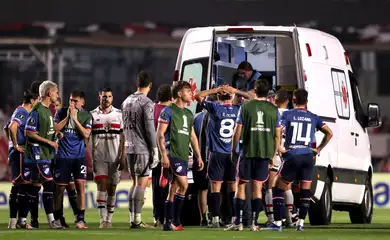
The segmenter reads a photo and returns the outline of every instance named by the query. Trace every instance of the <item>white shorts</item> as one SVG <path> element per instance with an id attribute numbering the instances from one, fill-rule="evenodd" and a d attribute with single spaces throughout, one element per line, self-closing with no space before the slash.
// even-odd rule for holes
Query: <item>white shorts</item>
<path id="1" fill-rule="evenodd" d="M 101 179 L 108 179 L 108 182 L 115 185 L 119 184 L 120 180 L 120 172 L 118 169 L 118 164 L 113 162 L 99 161 L 95 161 L 94 159 L 93 164 L 93 169 L 94 179 L 95 181 Z"/>
<path id="2" fill-rule="evenodd" d="M 275 158 L 275 161 L 273 162 L 273 166 L 270 166 L 270 171 L 273 171 L 278 172 L 282 164 L 282 159 L 281 157 L 277 155 Z"/>

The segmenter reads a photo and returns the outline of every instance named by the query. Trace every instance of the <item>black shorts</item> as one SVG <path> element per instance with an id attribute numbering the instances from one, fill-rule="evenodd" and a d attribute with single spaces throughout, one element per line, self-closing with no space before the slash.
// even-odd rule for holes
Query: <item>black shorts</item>
<path id="1" fill-rule="evenodd" d="M 312 182 L 314 169 L 314 163 L 313 154 L 309 154 L 293 155 L 291 154 L 284 157 L 284 161 L 280 170 L 279 171 L 279 175 L 285 182 L 290 183 L 296 180 L 307 182 Z"/>
<path id="2" fill-rule="evenodd" d="M 269 170 L 268 172 L 270 160 L 269 158 L 250 158 L 240 157 L 238 164 L 238 175 L 237 177 L 242 181 L 246 182 L 251 180 L 259 182 L 263 182 L 267 181 L 269 174 Z"/>
<path id="3" fill-rule="evenodd" d="M 216 152 L 210 152 L 208 168 L 207 169 L 207 174 L 210 180 L 214 182 L 221 182 L 226 181 L 231 182 L 235 182 L 236 178 L 236 168 L 237 164 L 232 162 L 231 158 L 231 154 L 220 153 Z"/>
<path id="4" fill-rule="evenodd" d="M 87 164 L 86 159 L 87 158 L 84 157 L 80 158 L 66 159 L 60 158 L 56 158 L 53 170 L 53 174 L 55 182 L 59 185 L 67 185 L 71 182 L 75 180 L 78 181 L 85 181 L 87 178 Z"/>
<path id="5" fill-rule="evenodd" d="M 206 162 L 204 162 L 204 168 L 200 171 L 198 171 L 197 162 L 198 161 L 194 160 L 194 165 L 196 165 L 192 168 L 193 178 L 195 184 L 199 191 L 200 190 L 207 190 L 209 185 L 209 179 L 207 175 L 207 167 L 208 163 Z"/>
<path id="6" fill-rule="evenodd" d="M 45 160 L 35 161 L 24 157 L 22 166 L 23 168 L 23 173 L 22 171 L 23 179 L 27 182 L 42 183 L 53 180 L 52 176 L 51 167 L 51 160 Z"/>

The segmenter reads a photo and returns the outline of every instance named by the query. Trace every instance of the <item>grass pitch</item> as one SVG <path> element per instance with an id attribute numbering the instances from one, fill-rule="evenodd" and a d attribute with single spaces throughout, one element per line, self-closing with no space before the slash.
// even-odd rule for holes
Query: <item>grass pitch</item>
<path id="1" fill-rule="evenodd" d="M 283 232 L 250 232 L 248 228 L 241 232 L 225 232 L 221 229 L 211 229 L 196 227 L 185 227 L 184 232 L 164 232 L 159 229 L 140 229 L 130 230 L 128 222 L 128 213 L 126 209 L 117 209 L 113 218 L 113 229 L 98 229 L 98 224 L 99 220 L 97 210 L 92 209 L 86 211 L 86 219 L 89 228 L 84 230 L 77 230 L 72 222 L 73 218 L 72 214 L 70 210 L 66 211 L 66 217 L 68 224 L 71 224 L 71 228 L 66 230 L 52 230 L 48 229 L 45 215 L 43 209 L 40 209 L 41 213 L 40 222 L 40 229 L 32 230 L 7 230 L 8 218 L 8 210 L 0 210 L 0 235 L 2 240 L 24 239 L 27 240 L 37 239 L 42 240 L 97 240 L 104 239 L 127 240 L 131 239 L 164 240 L 172 239 L 185 240 L 203 240 L 224 239 L 228 240 L 235 239 L 301 239 L 320 240 L 324 239 L 337 240 L 367 240 L 390 239 L 390 210 L 384 209 L 375 209 L 374 214 L 373 223 L 368 225 L 353 225 L 349 223 L 349 217 L 347 212 L 333 212 L 333 224 L 329 226 L 319 226 L 313 227 L 306 223 L 304 232 L 297 232 L 293 229 L 284 229 Z M 153 223 L 152 213 L 150 209 L 145 209 L 143 216 L 143 220 L 148 223 Z M 264 213 L 260 218 L 259 222 L 265 222 Z"/>

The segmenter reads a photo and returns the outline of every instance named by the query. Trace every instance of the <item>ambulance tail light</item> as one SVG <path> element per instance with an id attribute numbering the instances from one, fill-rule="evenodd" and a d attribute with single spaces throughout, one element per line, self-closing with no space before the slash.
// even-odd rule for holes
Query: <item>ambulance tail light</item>
<path id="1" fill-rule="evenodd" d="M 306 70 L 304 70 L 304 81 L 306 82 L 307 81 L 307 77 Z"/>
<path id="2" fill-rule="evenodd" d="M 227 32 L 253 32 L 254 30 L 253 28 L 243 27 L 241 28 L 229 28 L 228 27 Z"/>
<path id="3" fill-rule="evenodd" d="M 344 56 L 346 64 L 347 65 L 349 65 L 349 59 L 346 52 L 344 52 Z"/>
<path id="4" fill-rule="evenodd" d="M 311 49 L 309 44 L 307 42 L 306 44 L 306 49 L 309 57 L 313 56 L 312 55 Z"/>

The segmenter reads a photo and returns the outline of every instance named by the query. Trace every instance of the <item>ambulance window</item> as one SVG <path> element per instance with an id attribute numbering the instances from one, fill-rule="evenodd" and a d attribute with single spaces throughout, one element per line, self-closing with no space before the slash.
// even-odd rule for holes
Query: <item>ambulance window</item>
<path id="1" fill-rule="evenodd" d="M 226 43 L 218 43 L 217 46 L 217 51 L 220 56 L 220 61 L 229 63 L 230 61 L 230 45 Z"/>
<path id="2" fill-rule="evenodd" d="M 352 72 L 349 71 L 349 76 L 351 84 L 351 89 L 353 101 L 355 116 L 357 120 L 364 130 L 365 127 L 364 124 L 366 116 L 362 104 L 360 96 L 358 84 L 357 80 L 355 76 Z"/>
<path id="3" fill-rule="evenodd" d="M 207 76 L 208 58 L 201 58 L 197 59 L 190 60 L 183 62 L 183 63 L 181 80 L 188 81 L 191 85 L 193 94 L 194 94 L 199 91 L 204 90 L 206 89 L 207 81 Z M 196 111 L 197 102 L 193 99 L 193 103 L 192 101 L 189 106 L 187 106 L 191 111 L 195 113 Z"/>
<path id="4" fill-rule="evenodd" d="M 246 53 L 244 49 L 245 48 L 239 47 L 233 47 L 234 60 L 234 64 L 235 64 L 239 65 L 242 61 L 246 61 Z"/>
<path id="5" fill-rule="evenodd" d="M 333 83 L 335 102 L 338 115 L 340 118 L 349 119 L 350 115 L 350 111 L 349 92 L 345 74 L 342 70 L 332 69 L 331 72 L 332 79 Z"/>

